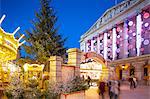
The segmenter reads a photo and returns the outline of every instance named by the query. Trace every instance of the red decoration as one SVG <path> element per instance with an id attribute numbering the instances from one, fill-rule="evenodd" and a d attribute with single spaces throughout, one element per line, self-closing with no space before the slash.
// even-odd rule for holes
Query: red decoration
<path id="1" fill-rule="evenodd" d="M 142 51 L 144 51 L 144 48 L 139 49 Z"/>
<path id="2" fill-rule="evenodd" d="M 117 41 L 117 44 L 121 43 L 119 42 L 121 41 Z"/>
<path id="3" fill-rule="evenodd" d="M 129 45 L 129 49 L 132 49 L 133 47 L 133 45 Z"/>
<path id="4" fill-rule="evenodd" d="M 117 32 L 120 32 L 121 28 L 120 30 L 120 27 L 117 27 Z"/>
<path id="5" fill-rule="evenodd" d="M 145 23 L 144 26 L 147 27 L 149 26 L 149 23 Z"/>
<path id="6" fill-rule="evenodd" d="M 124 38 L 120 38 L 120 41 L 124 40 L 122 39 Z"/>
<path id="7" fill-rule="evenodd" d="M 141 29 L 141 32 L 143 32 L 143 29 Z"/>
<path id="8" fill-rule="evenodd" d="M 145 19 L 149 18 L 150 15 L 147 11 L 145 14 L 144 12 L 144 17 Z"/>
<path id="9" fill-rule="evenodd" d="M 134 40 L 133 38 L 133 42 L 136 42 L 135 38 Z"/>
<path id="10" fill-rule="evenodd" d="M 129 30 L 129 33 L 132 33 L 132 30 Z"/>

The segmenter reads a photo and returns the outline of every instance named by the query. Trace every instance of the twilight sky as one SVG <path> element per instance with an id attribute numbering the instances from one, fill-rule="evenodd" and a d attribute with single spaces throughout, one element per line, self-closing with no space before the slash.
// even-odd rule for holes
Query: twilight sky
<path id="1" fill-rule="evenodd" d="M 66 47 L 68 48 L 72 48 L 76 47 L 79 48 L 79 44 L 80 36 L 86 32 L 102 14 L 109 8 L 110 8 L 115 5 L 115 0 L 52 0 L 52 5 L 56 12 L 56 16 L 58 17 L 57 26 L 59 26 L 59 33 L 63 35 L 63 37 L 67 37 L 68 38 L 65 44 Z M 1 18 L 3 14 L 6 14 L 6 17 L 2 24 L 3 29 L 7 32 L 13 32 L 19 25 L 21 28 L 19 31 L 19 32 L 24 33 L 24 31 L 31 28 L 32 27 L 31 20 L 33 20 L 35 17 L 35 12 L 39 10 L 40 6 L 39 0 L 0 0 L 0 16 Z M 118 3 L 122 1 L 124 0 L 118 0 Z"/>

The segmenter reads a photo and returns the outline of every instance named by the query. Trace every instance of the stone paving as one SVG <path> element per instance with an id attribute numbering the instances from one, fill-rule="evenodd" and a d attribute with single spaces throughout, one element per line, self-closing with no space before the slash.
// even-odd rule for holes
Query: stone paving
<path id="1" fill-rule="evenodd" d="M 143 86 L 139 85 L 138 87 L 134 89 L 130 89 L 129 85 L 127 84 L 121 85 L 121 86 L 120 90 L 121 89 L 119 97 L 119 99 L 150 99 L 150 86 Z M 97 92 L 97 87 L 91 87 L 90 89 L 86 91 L 86 99 L 101 99 L 101 96 L 100 98 Z M 109 99 L 108 93 L 105 93 L 105 99 Z"/>

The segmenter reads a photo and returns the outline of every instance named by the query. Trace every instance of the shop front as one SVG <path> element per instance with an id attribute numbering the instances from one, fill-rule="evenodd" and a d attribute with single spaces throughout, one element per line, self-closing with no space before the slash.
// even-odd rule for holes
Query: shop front
<path id="1" fill-rule="evenodd" d="M 108 65 L 108 66 L 113 67 L 114 71 L 115 78 L 119 80 L 128 80 L 128 78 L 132 77 L 136 77 L 139 82 L 139 83 L 143 84 L 147 84 L 148 86 L 150 79 L 150 55 L 143 55 L 145 56 L 131 57 L 133 58 L 122 59 L 114 61 L 109 62 Z"/>
<path id="2" fill-rule="evenodd" d="M 95 81 L 100 79 L 107 80 L 108 78 L 108 69 L 106 65 L 105 61 L 103 57 L 93 52 L 87 52 L 89 53 L 84 53 L 82 59 L 82 61 L 80 65 L 80 71 L 81 77 L 84 77 L 82 78 L 87 79 L 88 76 L 93 80 Z"/>

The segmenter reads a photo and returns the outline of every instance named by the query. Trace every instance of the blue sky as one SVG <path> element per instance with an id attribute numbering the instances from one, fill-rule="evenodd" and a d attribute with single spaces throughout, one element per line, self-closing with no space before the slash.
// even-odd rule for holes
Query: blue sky
<path id="1" fill-rule="evenodd" d="M 67 37 L 68 38 L 65 44 L 66 47 L 69 48 L 75 48 L 75 47 L 79 48 L 79 44 L 80 36 L 85 33 L 96 20 L 109 8 L 115 5 L 115 0 L 52 0 L 52 5 L 56 12 L 57 18 L 58 16 L 57 26 L 59 26 L 59 33 L 63 35 L 63 37 Z M 2 26 L 6 32 L 13 32 L 19 25 L 21 28 L 19 32 L 24 33 L 24 31 L 28 29 L 28 30 L 32 27 L 31 20 L 35 19 L 35 12 L 39 10 L 40 9 L 40 5 L 39 0 L 0 0 L 0 17 L 4 14 L 6 14 L 6 17 L 2 24 Z M 124 0 L 118 0 L 118 3 L 122 1 Z"/>

